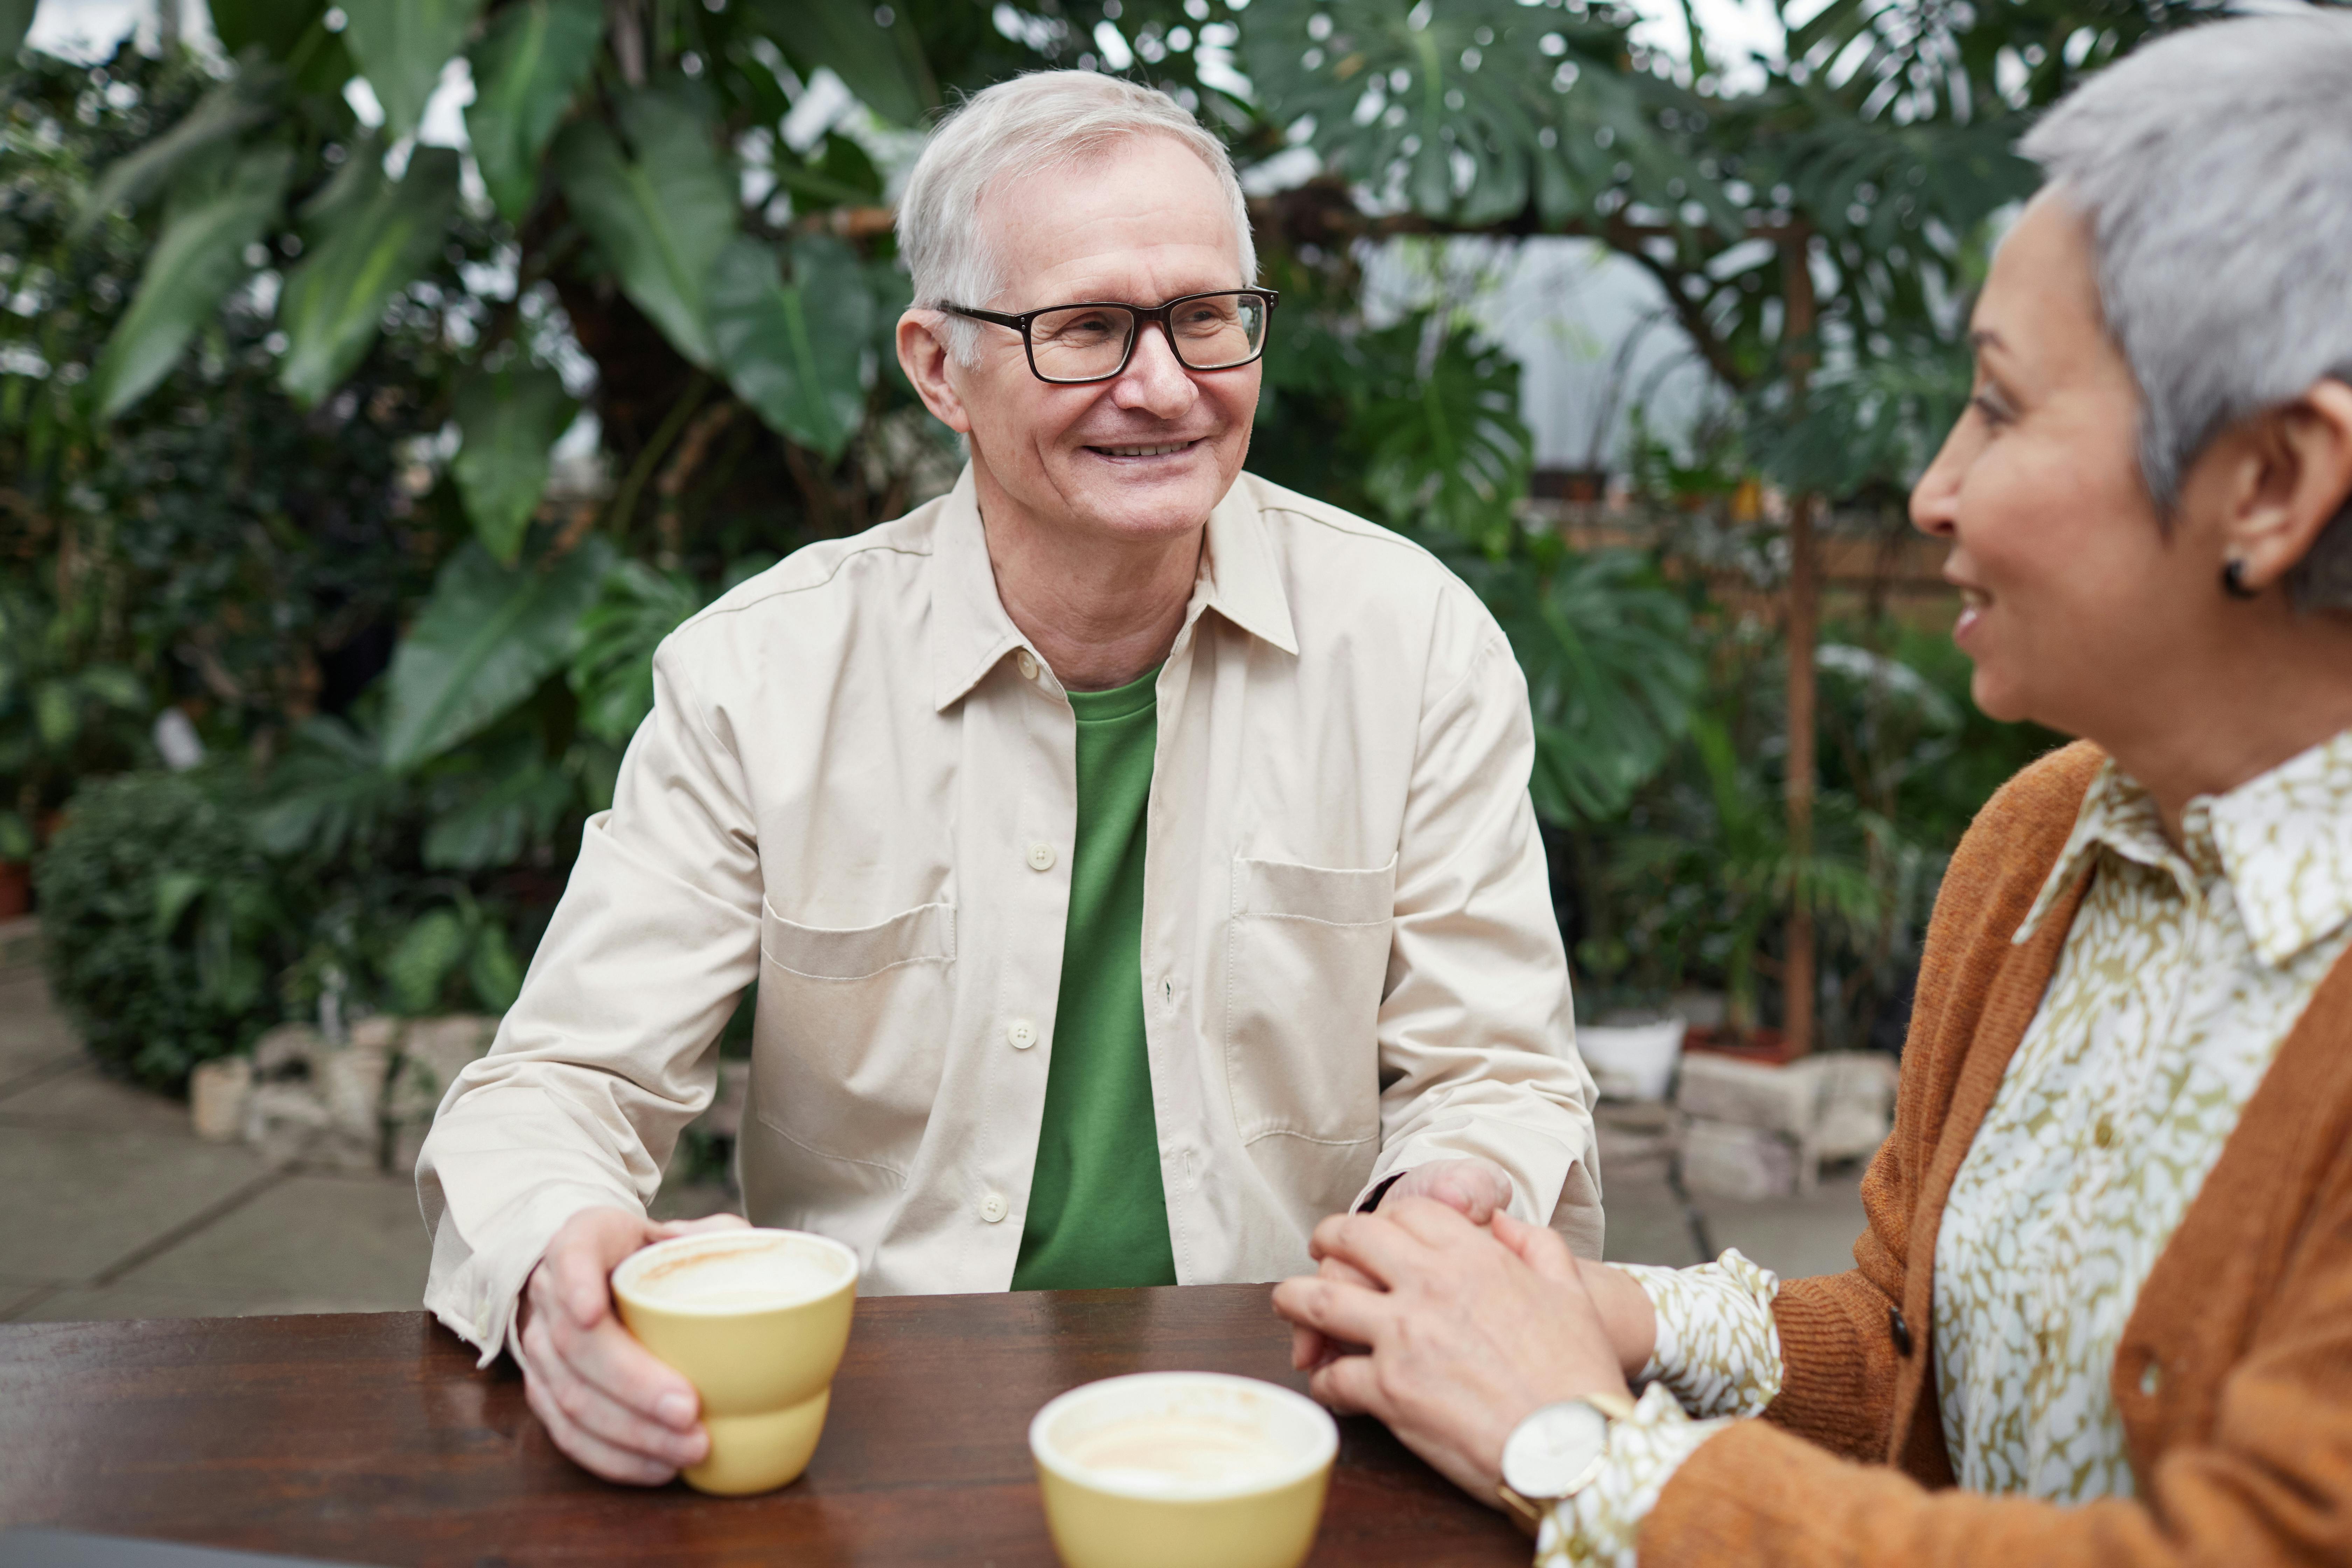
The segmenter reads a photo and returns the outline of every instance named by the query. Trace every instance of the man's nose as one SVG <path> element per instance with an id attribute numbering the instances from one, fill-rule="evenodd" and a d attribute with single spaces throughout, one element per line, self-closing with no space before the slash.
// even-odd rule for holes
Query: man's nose
<path id="1" fill-rule="evenodd" d="M 1190 410 L 1199 395 L 1191 376 L 1175 355 L 1168 337 L 1156 322 L 1140 324 L 1138 339 L 1127 367 L 1113 386 L 1113 401 L 1118 407 L 1141 410 L 1162 419 L 1175 419 Z"/>

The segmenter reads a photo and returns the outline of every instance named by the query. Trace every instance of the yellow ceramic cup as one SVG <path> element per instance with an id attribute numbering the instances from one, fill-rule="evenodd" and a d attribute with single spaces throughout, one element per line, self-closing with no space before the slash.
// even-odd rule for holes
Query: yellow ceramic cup
<path id="1" fill-rule="evenodd" d="M 711 1447 L 705 1461 L 682 1472 L 688 1485 L 705 1492 L 733 1496 L 767 1490 L 789 1483 L 804 1470 L 817 1445 L 828 1407 L 830 1384 L 846 1346 L 859 1265 L 853 1250 L 831 1239 L 803 1232 L 753 1228 L 698 1234 L 656 1243 L 626 1258 L 612 1275 L 612 1288 L 623 1322 L 656 1357 L 684 1374 L 698 1391 Z"/>
<path id="2" fill-rule="evenodd" d="M 1297 1568 L 1312 1549 L 1338 1446 L 1337 1426 L 1322 1408 L 1293 1391 L 1253 1379 L 1211 1373 L 1160 1373 L 1118 1377 L 1079 1386 L 1047 1403 L 1032 1421 L 1030 1439 L 1051 1534 L 1066 1568 Z"/>

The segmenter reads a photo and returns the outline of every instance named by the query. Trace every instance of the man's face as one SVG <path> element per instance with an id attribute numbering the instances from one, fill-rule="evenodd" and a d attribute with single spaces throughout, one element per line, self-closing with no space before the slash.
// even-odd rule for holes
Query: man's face
<path id="1" fill-rule="evenodd" d="M 902 360 L 935 413 L 969 437 L 985 508 L 993 489 L 1040 523 L 1117 539 L 1168 538 L 1199 527 L 1238 475 L 1245 458 L 1262 373 L 1259 363 L 1209 374 L 1185 371 L 1156 325 L 1141 329 L 1128 367 L 1116 380 L 1078 385 L 1046 384 L 1031 374 L 1017 331 L 977 322 L 982 352 L 971 366 L 948 359 L 928 376 L 901 326 Z M 991 235 L 1006 285 L 994 300 L 954 302 L 1011 313 L 1087 300 L 1153 306 L 1189 293 L 1248 286 L 1237 268 L 1237 235 L 1215 175 L 1194 153 L 1170 137 L 1129 137 L 1098 159 L 1034 175 L 989 193 L 976 218 Z"/>

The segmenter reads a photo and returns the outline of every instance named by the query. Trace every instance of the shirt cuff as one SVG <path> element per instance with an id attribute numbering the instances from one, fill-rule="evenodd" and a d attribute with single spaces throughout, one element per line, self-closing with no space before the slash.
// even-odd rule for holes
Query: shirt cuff
<path id="1" fill-rule="evenodd" d="M 1612 1424 L 1608 1449 L 1597 1475 L 1572 1497 L 1547 1503 L 1538 1539 L 1536 1568 L 1635 1568 L 1637 1531 L 1677 1468 L 1707 1439 L 1734 1424 L 1730 1419 L 1695 1420 L 1688 1416 L 1664 1384 L 1653 1384 L 1644 1393 L 1631 1417 Z"/>
<path id="2" fill-rule="evenodd" d="M 1663 1384 L 1692 1416 L 1759 1416 L 1779 1394 L 1783 1381 L 1781 1349 L 1772 1307 L 1780 1285 L 1777 1276 L 1732 1249 L 1727 1249 L 1715 1263 L 1681 1269 L 1633 1265 L 1622 1266 L 1650 1298 L 1656 1321 L 1656 1341 L 1641 1380 Z"/>
<path id="3" fill-rule="evenodd" d="M 1602 1455 L 1601 1471 L 1575 1495 L 1544 1505 L 1543 1526 L 1536 1536 L 1536 1568 L 1634 1568 L 1634 1539 L 1676 1470 L 1732 1420 L 1690 1420 L 1663 1383 L 1653 1383 L 1629 1417 L 1609 1426 L 1609 1453 Z"/>

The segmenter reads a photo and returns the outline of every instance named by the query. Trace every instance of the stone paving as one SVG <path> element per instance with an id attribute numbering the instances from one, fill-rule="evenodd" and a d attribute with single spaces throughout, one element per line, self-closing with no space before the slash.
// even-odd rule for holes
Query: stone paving
<path id="1" fill-rule="evenodd" d="M 104 1077 L 87 1058 L 50 1002 L 38 968 L 32 921 L 0 927 L 0 1321 L 408 1310 L 418 1304 L 430 1249 L 410 1177 L 308 1167 L 299 1156 L 276 1162 L 244 1145 L 205 1142 L 193 1135 L 185 1105 Z M 1829 1175 L 1811 1196 L 1774 1202 L 1685 1204 L 1662 1180 L 1632 1170 L 1620 1181 L 1606 1173 L 1611 1259 L 1685 1265 L 1729 1245 L 1789 1275 L 1845 1268 L 1862 1216 L 1853 1173 Z M 729 1203 L 723 1189 L 706 1185 L 664 1191 L 657 1213 L 707 1214 Z"/>

